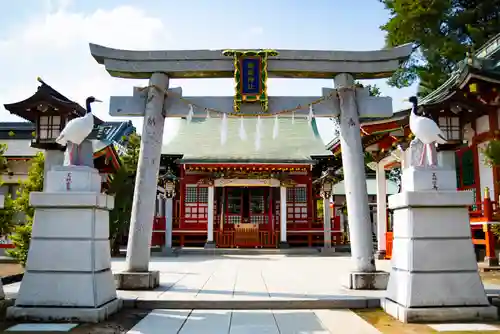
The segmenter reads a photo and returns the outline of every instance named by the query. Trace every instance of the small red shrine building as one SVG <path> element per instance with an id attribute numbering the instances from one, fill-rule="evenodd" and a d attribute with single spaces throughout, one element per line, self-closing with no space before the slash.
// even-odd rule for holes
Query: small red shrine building
<path id="1" fill-rule="evenodd" d="M 241 119 L 228 118 L 227 141 L 221 145 L 220 132 L 220 119 L 205 119 L 183 120 L 177 135 L 162 150 L 162 170 L 172 170 L 178 178 L 176 193 L 174 200 L 172 237 L 174 246 L 202 246 L 213 241 L 217 247 L 275 247 L 286 244 L 301 246 L 322 245 L 324 229 L 322 215 L 323 208 L 318 185 L 313 183 L 335 159 L 319 136 L 315 121 L 309 123 L 306 119 L 279 118 L 279 134 L 277 138 L 272 138 L 274 118 L 262 118 L 257 132 L 257 121 L 254 117 L 243 119 L 248 139 L 243 140 L 240 135 Z M 332 243 L 340 243 L 341 232 L 338 219 L 332 219 Z M 161 235 L 165 231 L 156 223 L 154 230 Z M 256 135 L 260 131 L 260 148 L 256 148 Z M 153 238 L 153 244 L 162 242 Z M 285 198 L 286 206 L 281 204 Z"/>

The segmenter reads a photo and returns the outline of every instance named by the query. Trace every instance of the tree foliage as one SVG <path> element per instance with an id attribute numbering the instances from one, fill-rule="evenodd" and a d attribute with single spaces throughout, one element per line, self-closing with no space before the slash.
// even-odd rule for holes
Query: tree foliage
<path id="1" fill-rule="evenodd" d="M 380 88 L 376 85 L 370 85 L 372 84 L 365 85 L 361 84 L 358 80 L 357 82 L 356 80 L 355 85 L 362 88 L 368 88 L 370 97 L 371 96 L 381 96 L 381 92 Z"/>
<path id="2" fill-rule="evenodd" d="M 401 172 L 401 167 L 397 167 L 390 170 L 390 171 L 388 174 L 388 179 L 393 182 L 398 186 L 398 192 L 400 192 L 402 183 L 401 180 L 402 170 Z"/>
<path id="3" fill-rule="evenodd" d="M 10 194 L 5 194 L 5 196 L 3 204 L 3 208 L 0 209 L 0 236 L 6 236 L 11 232 L 14 227 L 14 218 L 15 212 L 12 198 Z M 5 144 L 0 144 L 0 188 L 3 184 L 2 175 L 8 170 L 7 165 L 7 160 L 5 154 L 7 147 Z"/>
<path id="4" fill-rule="evenodd" d="M 0 175 L 7 171 L 7 160 L 5 156 L 5 153 L 7 149 L 7 145 L 5 144 L 1 144 L 0 142 Z"/>
<path id="5" fill-rule="evenodd" d="M 122 166 L 114 176 L 109 188 L 108 194 L 115 196 L 115 207 L 110 213 L 110 239 L 112 251 L 114 255 L 118 254 L 119 250 L 120 241 L 124 234 L 128 229 L 130 220 L 135 183 L 135 176 L 139 159 L 140 143 L 140 137 L 136 134 L 132 134 L 128 139 L 128 143 L 125 154 L 121 158 Z"/>
<path id="6" fill-rule="evenodd" d="M 13 206 L 15 211 L 23 214 L 22 221 L 18 221 L 10 238 L 16 248 L 8 250 L 7 254 L 15 259 L 24 266 L 26 264 L 31 236 L 33 220 L 35 210 L 30 205 L 29 197 L 32 191 L 43 191 L 44 173 L 44 157 L 43 153 L 39 153 L 31 160 L 31 164 L 29 169 L 27 178 L 21 184 L 16 197 L 13 202 Z"/>
<path id="7" fill-rule="evenodd" d="M 487 41 L 500 32 L 500 0 L 378 0 L 383 3 L 390 14 L 390 20 L 380 28 L 387 32 L 386 41 L 386 47 L 393 47 L 407 43 L 413 43 L 414 51 L 410 59 L 401 69 L 397 71 L 389 81 L 390 85 L 400 88 L 409 86 L 420 78 L 419 95 L 424 96 L 441 85 L 457 67 L 458 62 L 464 59 L 467 52 L 473 52 L 479 48 Z"/>

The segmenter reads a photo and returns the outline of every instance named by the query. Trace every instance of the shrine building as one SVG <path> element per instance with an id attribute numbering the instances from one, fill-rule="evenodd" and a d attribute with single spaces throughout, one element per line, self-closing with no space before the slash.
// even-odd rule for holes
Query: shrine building
<path id="1" fill-rule="evenodd" d="M 321 176 L 321 171 L 336 158 L 325 147 L 320 137 L 314 120 L 283 118 L 279 119 L 279 135 L 273 139 L 274 118 L 263 118 L 259 121 L 255 118 L 228 118 L 227 141 L 221 145 L 220 134 L 221 121 L 215 118 L 183 120 L 177 135 L 162 150 L 162 165 L 160 173 L 171 172 L 177 181 L 174 197 L 172 239 L 173 246 L 202 246 L 212 241 L 216 247 L 274 247 L 290 245 L 295 246 L 322 246 L 324 230 L 323 217 L 323 200 L 320 195 L 320 186 L 314 182 Z M 332 217 L 332 244 L 341 244 L 342 234 L 338 218 Z M 164 244 L 165 228 L 157 222 L 154 227 L 153 244 Z M 243 120 L 248 135 L 246 139 L 239 135 Z M 261 141 L 260 147 L 256 148 L 256 139 Z"/>
<path id="2" fill-rule="evenodd" d="M 500 195 L 500 166 L 488 166 L 485 150 L 491 142 L 500 140 L 500 35 L 497 35 L 476 52 L 459 63 L 456 69 L 444 84 L 420 100 L 418 112 L 433 118 L 446 136 L 447 144 L 438 146 L 440 164 L 456 170 L 457 174 L 457 190 L 470 192 L 471 197 L 470 216 L 472 238 L 478 252 L 478 260 L 484 259 L 489 264 L 498 264 L 496 252 L 497 238 L 492 232 L 492 227 L 500 223 L 499 199 Z M 400 167 L 404 156 L 403 152 L 413 138 L 409 126 L 410 108 L 396 113 L 390 118 L 383 120 L 366 121 L 360 126 L 364 149 L 372 156 L 371 167 L 377 171 L 377 178 L 384 179 L 389 170 Z M 377 228 L 380 238 L 378 245 L 379 251 L 387 252 L 387 257 L 391 258 L 392 246 L 392 224 L 389 213 Z M 383 196 L 376 196 L 379 208 L 387 207 Z M 341 149 L 339 145 L 333 148 L 334 155 Z M 380 186 L 381 193 L 385 190 Z"/>

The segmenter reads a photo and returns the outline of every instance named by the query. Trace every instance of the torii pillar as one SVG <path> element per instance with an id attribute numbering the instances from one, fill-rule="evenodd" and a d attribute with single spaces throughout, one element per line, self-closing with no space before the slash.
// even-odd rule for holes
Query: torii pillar
<path id="1" fill-rule="evenodd" d="M 369 105 L 362 103 L 364 98 L 373 99 L 373 97 L 368 97 L 367 89 L 356 89 L 354 79 L 350 74 L 343 73 L 338 75 L 333 79 L 338 93 L 338 100 L 340 112 L 340 139 L 347 207 L 349 222 L 351 253 L 354 264 L 353 270 L 350 274 L 348 288 L 353 289 L 369 289 L 382 290 L 386 288 L 389 274 L 385 272 L 376 272 L 373 243 L 366 182 L 364 155 L 360 132 L 360 116 L 369 115 Z M 364 105 L 364 108 L 359 108 L 358 105 Z"/>
<path id="2" fill-rule="evenodd" d="M 163 111 L 164 102 L 169 83 L 169 77 L 163 73 L 152 73 L 145 108 L 138 165 L 136 177 L 127 248 L 125 271 L 115 274 L 115 281 L 118 289 L 128 290 L 135 289 L 152 289 L 159 286 L 159 271 L 149 271 L 150 251 L 156 196 L 156 192 L 151 190 L 157 188 L 157 181 L 159 172 L 161 151 L 165 118 Z"/>

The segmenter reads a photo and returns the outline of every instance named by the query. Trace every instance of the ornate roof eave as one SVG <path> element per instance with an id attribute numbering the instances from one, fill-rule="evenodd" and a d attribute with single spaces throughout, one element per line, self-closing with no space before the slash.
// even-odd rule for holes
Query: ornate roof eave
<path id="1" fill-rule="evenodd" d="M 474 55 L 478 58 L 484 59 L 488 59 L 496 54 L 500 53 L 500 33 L 499 33 L 489 40 L 482 46 L 481 46 Z"/>
<path id="2" fill-rule="evenodd" d="M 33 95 L 24 100 L 8 104 L 4 104 L 4 108 L 12 114 L 35 123 L 35 120 L 31 109 L 38 106 L 42 102 L 48 103 L 62 110 L 68 111 L 78 118 L 86 114 L 86 110 L 76 102 L 72 101 L 42 81 L 40 79 L 41 84 Z M 103 121 L 94 115 L 94 120 L 95 124 L 99 125 L 103 123 Z"/>
<path id="3" fill-rule="evenodd" d="M 26 114 L 29 110 L 35 107 L 44 102 L 49 103 L 60 109 L 72 111 L 76 109 L 77 104 L 73 102 L 69 102 L 61 100 L 56 98 L 50 94 L 43 90 L 38 90 L 35 94 L 22 101 L 17 102 L 9 104 L 4 104 L 5 109 L 9 111 L 12 114 L 14 114 L 28 120 L 33 121 L 32 117 L 29 117 L 29 114 Z M 74 111 L 75 115 L 80 116 L 80 113 Z"/>
<path id="4" fill-rule="evenodd" d="M 440 103 L 444 101 L 444 97 L 447 97 L 451 95 L 455 89 L 461 76 L 462 76 L 463 72 L 467 67 L 466 61 L 461 61 L 458 66 L 458 67 L 443 84 L 434 90 L 422 99 L 419 101 L 419 105 L 430 105 Z"/>
<path id="5" fill-rule="evenodd" d="M 380 118 L 372 119 L 368 119 L 362 120 L 361 128 L 362 130 L 361 132 L 363 136 L 367 135 L 363 133 L 363 129 L 374 125 L 391 124 L 395 121 L 401 125 L 397 125 L 403 127 L 408 123 L 408 119 L 410 114 L 410 109 L 402 110 L 395 113 L 390 117 L 381 119 Z M 327 150 L 332 151 L 336 151 L 336 150 L 340 144 L 340 137 L 335 137 L 325 146 Z M 394 131 L 396 129 L 390 128 L 385 131 L 386 132 Z"/>
<path id="6" fill-rule="evenodd" d="M 193 159 L 185 158 L 187 159 L 182 158 L 175 161 L 179 164 L 240 164 L 258 164 L 281 165 L 293 164 L 302 165 L 312 165 L 316 164 L 316 161 L 312 159 L 296 160 L 285 160 L 275 159 L 271 160 L 259 159 L 224 159 L 206 158 L 208 159 L 198 158 Z"/>
<path id="7" fill-rule="evenodd" d="M 475 78 L 484 81 L 496 84 L 500 84 L 500 74 L 489 70 L 477 67 L 467 63 L 466 61 L 461 61 L 455 73 L 454 71 L 448 80 L 435 90 L 419 101 L 419 106 L 430 106 L 440 104 L 452 98 L 458 89 L 463 89 L 470 81 L 470 80 Z"/>

